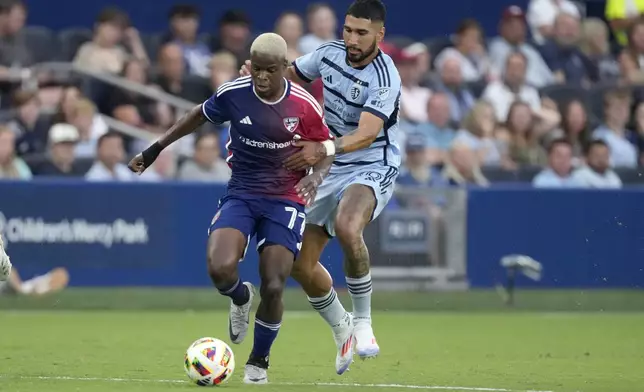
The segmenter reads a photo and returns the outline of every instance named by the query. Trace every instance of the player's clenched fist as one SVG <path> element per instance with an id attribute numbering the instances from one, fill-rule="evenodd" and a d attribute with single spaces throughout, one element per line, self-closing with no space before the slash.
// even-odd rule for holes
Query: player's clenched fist
<path id="1" fill-rule="evenodd" d="M 157 142 L 156 142 L 147 149 L 137 155 L 129 162 L 128 167 L 131 171 L 140 175 L 150 166 L 152 165 L 164 148 Z"/>
<path id="2" fill-rule="evenodd" d="M 251 76 L 250 75 L 250 70 L 251 64 L 250 60 L 246 60 L 244 64 L 241 67 L 239 73 L 241 77 Z"/>

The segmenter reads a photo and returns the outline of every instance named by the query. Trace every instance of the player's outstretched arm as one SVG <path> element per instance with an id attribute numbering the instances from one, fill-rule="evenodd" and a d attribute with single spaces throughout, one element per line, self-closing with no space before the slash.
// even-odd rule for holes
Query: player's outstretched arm
<path id="1" fill-rule="evenodd" d="M 301 147 L 301 150 L 287 159 L 284 164 L 287 169 L 296 171 L 303 170 L 315 165 L 326 157 L 333 156 L 337 154 L 355 151 L 369 147 L 375 140 L 383 127 L 384 123 L 382 118 L 366 111 L 361 114 L 358 128 L 332 141 L 321 142 L 299 141 L 294 144 L 297 147 Z"/>
<path id="2" fill-rule="evenodd" d="M 176 141 L 193 132 L 207 121 L 202 109 L 202 104 L 196 106 L 182 117 L 162 136 L 154 143 L 144 151 L 132 159 L 128 165 L 130 170 L 138 174 L 143 173 L 147 167 L 151 166 L 162 151 L 167 147 Z"/>

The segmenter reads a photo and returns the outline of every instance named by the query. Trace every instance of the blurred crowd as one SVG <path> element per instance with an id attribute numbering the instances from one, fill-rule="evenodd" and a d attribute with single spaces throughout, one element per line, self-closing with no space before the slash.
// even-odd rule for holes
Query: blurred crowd
<path id="1" fill-rule="evenodd" d="M 408 186 L 467 185 L 482 186 L 508 181 L 532 182 L 535 187 L 622 187 L 644 162 L 644 97 L 639 87 L 644 80 L 644 1 L 607 0 L 605 18 L 586 17 L 583 5 L 567 0 L 530 0 L 526 10 L 515 5 L 499 11 L 498 31 L 487 38 L 475 19 L 464 19 L 451 33 L 418 41 L 390 31 L 380 48 L 394 59 L 402 79 L 400 144 L 406 160 L 397 183 Z M 0 179 L 29 179 L 36 176 L 77 177 L 93 181 L 159 181 L 169 179 L 192 181 L 225 182 L 231 174 L 224 159 L 227 131 L 210 125 L 165 152 L 147 173 L 137 178 L 124 167 L 127 159 L 147 146 L 150 140 L 125 135 L 109 127 L 104 115 L 157 136 L 166 130 L 182 113 L 176 106 L 73 74 L 58 73 L 39 64 L 63 60 L 90 72 L 123 77 L 127 82 L 172 95 L 194 103 L 202 102 L 221 84 L 236 77 L 255 34 L 251 21 L 242 10 L 223 11 L 216 31 L 198 35 L 201 16 L 198 8 L 187 4 L 177 5 L 169 11 L 167 32 L 140 34 L 125 12 L 116 8 L 104 9 L 96 18 L 93 30 L 71 29 L 55 33 L 39 26 L 25 26 L 29 10 L 22 0 L 0 0 Z M 287 40 L 290 60 L 315 50 L 320 44 L 341 38 L 341 20 L 328 5 L 317 3 L 309 5 L 306 15 L 286 11 L 275 21 L 275 31 Z M 323 83 L 318 81 L 306 87 L 317 99 L 322 99 Z"/>

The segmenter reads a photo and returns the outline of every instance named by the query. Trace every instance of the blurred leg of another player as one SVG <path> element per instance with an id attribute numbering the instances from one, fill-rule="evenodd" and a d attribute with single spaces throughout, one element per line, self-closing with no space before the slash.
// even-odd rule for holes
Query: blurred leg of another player
<path id="1" fill-rule="evenodd" d="M 50 294 L 61 291 L 66 288 L 69 282 L 69 274 L 65 268 L 56 268 L 43 275 L 36 276 L 30 279 L 23 281 L 19 275 L 17 269 L 12 270 L 6 282 L 0 282 L 0 293 L 8 294 L 27 295 L 32 295 L 34 296 Z"/>

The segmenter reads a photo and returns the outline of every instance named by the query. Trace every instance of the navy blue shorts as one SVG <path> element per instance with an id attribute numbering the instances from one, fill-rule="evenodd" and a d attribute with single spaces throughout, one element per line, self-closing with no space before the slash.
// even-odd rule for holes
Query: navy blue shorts
<path id="1" fill-rule="evenodd" d="M 219 208 L 211 223 L 208 232 L 209 236 L 214 230 L 222 228 L 234 228 L 246 235 L 248 243 L 252 237 L 256 236 L 258 253 L 262 251 L 263 247 L 270 245 L 282 245 L 293 253 L 296 258 L 301 247 L 306 218 L 304 206 L 288 200 L 277 199 L 258 196 L 248 196 L 230 195 L 220 199 Z"/>

